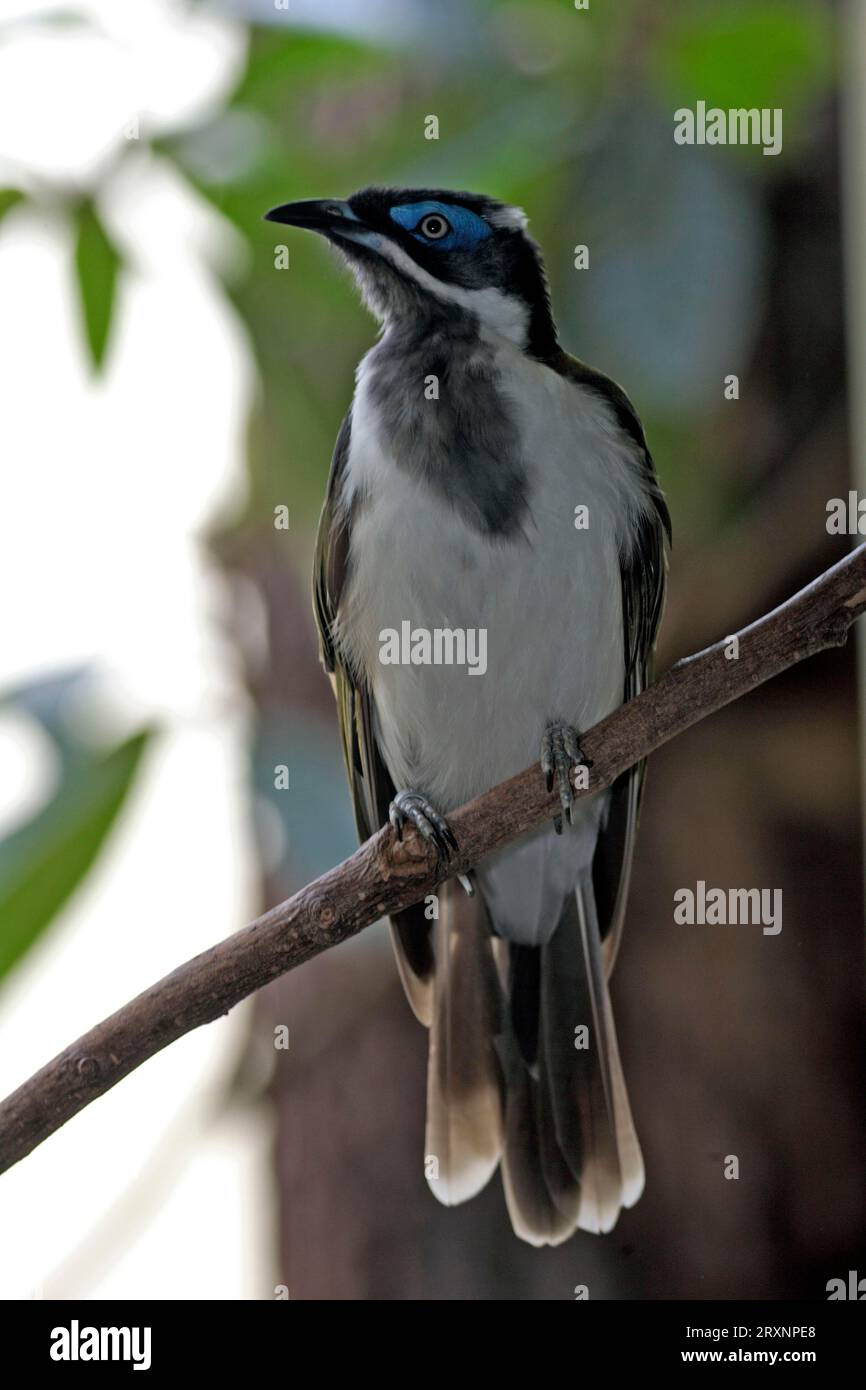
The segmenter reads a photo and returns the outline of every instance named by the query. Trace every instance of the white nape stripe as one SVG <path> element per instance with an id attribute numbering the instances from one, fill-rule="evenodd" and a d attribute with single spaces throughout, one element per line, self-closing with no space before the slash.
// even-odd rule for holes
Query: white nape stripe
<path id="1" fill-rule="evenodd" d="M 494 210 L 485 214 L 485 219 L 492 225 L 499 228 L 517 230 L 527 230 L 529 220 L 525 212 L 520 207 L 508 205 Z"/>

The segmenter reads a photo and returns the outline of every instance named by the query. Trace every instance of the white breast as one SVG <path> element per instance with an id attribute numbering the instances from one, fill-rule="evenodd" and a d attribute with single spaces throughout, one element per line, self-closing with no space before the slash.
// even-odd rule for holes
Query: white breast
<path id="1" fill-rule="evenodd" d="M 529 514 L 522 539 L 491 542 L 465 523 L 453 507 L 388 457 L 360 368 L 343 498 L 364 497 L 352 523 L 352 578 L 340 606 L 337 636 L 348 658 L 364 673 L 374 693 L 382 752 L 395 786 L 420 789 L 446 811 L 535 761 L 546 720 L 556 717 L 586 730 L 622 701 L 623 655 L 619 552 L 647 498 L 628 446 L 602 399 L 527 358 L 500 338 L 495 348 L 501 387 L 515 411 L 529 484 Z M 405 619 L 415 628 L 487 629 L 486 674 L 471 675 L 465 666 L 382 665 L 379 658 L 383 629 L 400 629 Z M 588 507 L 588 529 L 575 528 L 575 508 Z"/>

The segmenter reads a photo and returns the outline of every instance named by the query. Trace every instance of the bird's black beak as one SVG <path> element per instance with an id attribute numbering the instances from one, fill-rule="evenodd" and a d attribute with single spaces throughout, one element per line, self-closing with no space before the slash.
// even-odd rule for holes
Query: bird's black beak
<path id="1" fill-rule="evenodd" d="M 367 231 L 366 225 L 352 211 L 347 202 L 336 200 L 304 200 L 274 207 L 264 215 L 266 220 L 326 234 L 324 235 Z"/>

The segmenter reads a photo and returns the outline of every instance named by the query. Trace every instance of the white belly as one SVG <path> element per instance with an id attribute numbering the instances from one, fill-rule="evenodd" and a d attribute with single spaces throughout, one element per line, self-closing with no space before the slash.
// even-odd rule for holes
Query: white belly
<path id="1" fill-rule="evenodd" d="M 344 497 L 358 490 L 364 499 L 353 520 L 350 581 L 339 610 L 338 641 L 373 690 L 381 752 L 395 787 L 418 789 L 444 813 L 538 760 L 544 725 L 554 717 L 585 731 L 622 702 L 624 678 L 619 549 L 636 510 L 645 504 L 639 479 L 619 435 L 594 397 L 509 349 L 502 376 L 521 428 L 522 456 L 529 474 L 529 515 L 521 538 L 492 542 L 466 523 L 449 503 L 397 465 L 382 446 L 359 374 Z M 413 629 L 486 629 L 485 673 L 472 675 L 468 666 L 381 664 L 382 633 L 408 621 Z M 578 860 L 592 859 L 600 807 L 583 802 L 579 830 L 553 846 L 534 836 L 550 877 L 550 856 L 562 864 L 549 886 L 555 894 L 576 869 L 577 841 L 584 841 Z M 589 507 L 588 529 L 575 528 L 575 508 Z M 512 873 L 518 880 L 525 869 L 512 854 Z"/>
<path id="2" fill-rule="evenodd" d="M 521 539 L 492 542 L 467 525 L 451 505 L 397 465 L 382 446 L 360 376 L 346 480 L 347 496 L 358 490 L 366 497 L 354 520 L 351 546 L 352 578 L 339 612 L 339 639 L 373 689 L 385 762 L 397 786 L 417 786 L 448 810 L 536 759 L 545 722 L 555 716 L 586 730 L 622 701 L 623 655 L 619 549 L 636 508 L 644 504 L 640 482 L 602 406 L 590 395 L 513 351 L 502 376 L 520 422 L 523 458 L 529 473 L 530 514 Z M 472 675 L 467 666 L 381 664 L 382 633 L 409 622 L 414 629 L 486 629 L 487 669 Z M 575 528 L 575 507 L 588 507 L 588 529 Z"/>

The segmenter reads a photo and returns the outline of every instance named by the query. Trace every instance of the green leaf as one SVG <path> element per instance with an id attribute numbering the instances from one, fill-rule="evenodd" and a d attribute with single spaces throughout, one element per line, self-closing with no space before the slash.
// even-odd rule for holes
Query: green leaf
<path id="1" fill-rule="evenodd" d="M 7 213 L 14 207 L 25 200 L 25 196 L 21 191 L 11 188 L 4 188 L 0 190 L 0 222 L 4 218 Z"/>
<path id="2" fill-rule="evenodd" d="M 693 105 L 698 98 L 723 109 L 746 107 L 784 108 L 785 120 L 797 120 L 804 105 L 813 99 L 833 79 L 833 17 L 830 8 L 803 0 L 717 0 L 676 14 L 649 64 L 665 96 L 677 105 Z"/>
<path id="3" fill-rule="evenodd" d="M 92 364 L 99 371 L 104 360 L 114 308 L 117 276 L 121 263 L 121 256 L 108 236 L 92 201 L 84 200 L 76 210 L 76 233 L 75 262 L 85 334 Z"/>
<path id="4" fill-rule="evenodd" d="M 353 77 L 364 71 L 377 69 L 384 57 L 380 47 L 360 37 L 291 29 L 253 28 L 245 73 L 232 98 L 233 104 L 251 104 L 264 111 L 285 108 L 287 96 L 295 83 L 323 80 L 331 84 Z"/>
<path id="5" fill-rule="evenodd" d="M 14 835 L 3 849 L 9 848 L 12 841 L 20 841 L 21 853 L 8 862 L 0 878 L 0 980 L 38 938 L 81 883 L 95 861 L 131 787 L 142 753 L 153 731 L 144 730 L 105 754 L 96 756 L 63 781 L 55 797 L 36 817 Z"/>

